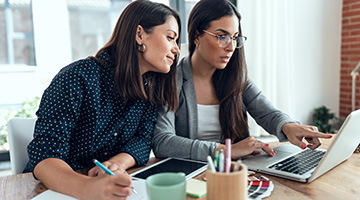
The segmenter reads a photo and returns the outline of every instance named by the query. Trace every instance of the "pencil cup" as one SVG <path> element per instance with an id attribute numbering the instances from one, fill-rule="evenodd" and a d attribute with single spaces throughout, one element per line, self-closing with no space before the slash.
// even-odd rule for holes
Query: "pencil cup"
<path id="1" fill-rule="evenodd" d="M 248 187 L 247 178 L 248 174 L 247 173 L 247 169 L 246 165 L 237 163 L 232 161 L 231 166 L 231 172 L 229 173 L 212 172 L 209 168 L 206 172 L 207 182 L 207 200 L 218 200 L 220 199 L 225 200 L 246 200 L 248 195 L 247 185 Z M 234 173 L 234 168 L 235 164 L 238 166 Z"/>

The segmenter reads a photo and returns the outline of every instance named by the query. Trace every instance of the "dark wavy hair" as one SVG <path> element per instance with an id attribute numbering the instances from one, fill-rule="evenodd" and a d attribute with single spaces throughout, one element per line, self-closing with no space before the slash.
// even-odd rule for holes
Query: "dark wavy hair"
<path id="1" fill-rule="evenodd" d="M 217 69 L 213 75 L 212 80 L 216 91 L 216 95 L 220 102 L 219 117 L 222 135 L 222 143 L 226 138 L 230 138 L 233 140 L 236 138 L 244 138 L 248 132 L 248 125 L 246 113 L 242 105 L 242 94 L 246 87 L 247 83 L 247 69 L 244 54 L 244 48 L 235 49 L 235 50 L 230 60 L 225 69 Z M 190 14 L 188 22 L 188 32 L 189 50 L 190 56 L 192 56 L 196 47 L 194 42 L 196 38 L 205 33 L 202 31 L 207 29 L 212 21 L 217 20 L 225 16 L 231 16 L 235 15 L 240 21 L 241 17 L 235 6 L 230 2 L 226 0 L 201 0 L 195 5 Z M 241 27 L 239 22 L 239 33 L 241 36 Z"/>
<path id="2" fill-rule="evenodd" d="M 148 72 L 141 77 L 140 71 L 138 53 L 136 38 L 136 32 L 139 24 L 143 27 L 146 33 L 151 33 L 156 26 L 164 24 L 171 15 L 177 20 L 179 31 L 179 36 L 176 42 L 180 47 L 180 41 L 181 23 L 180 18 L 177 12 L 164 4 L 152 2 L 147 0 L 138 0 L 131 3 L 124 9 L 117 22 L 111 37 L 104 47 L 99 50 L 95 56 L 96 61 L 101 62 L 98 58 L 101 53 L 105 51 L 109 51 L 111 61 L 115 66 L 115 85 L 118 92 L 126 101 L 140 99 L 145 100 L 149 100 L 151 104 L 155 105 L 159 103 L 164 106 L 167 105 L 169 110 L 175 111 L 178 106 L 178 99 L 176 77 L 176 67 L 178 59 L 177 54 L 168 74 L 152 72 Z M 143 79 L 145 79 L 147 84 L 147 88 L 144 87 Z"/>

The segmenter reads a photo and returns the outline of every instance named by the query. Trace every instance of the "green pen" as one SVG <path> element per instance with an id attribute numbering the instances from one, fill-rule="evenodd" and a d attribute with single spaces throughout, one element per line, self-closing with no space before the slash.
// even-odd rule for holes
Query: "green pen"
<path id="1" fill-rule="evenodd" d="M 215 152 L 214 165 L 217 172 L 219 168 L 219 151 L 217 151 Z"/>

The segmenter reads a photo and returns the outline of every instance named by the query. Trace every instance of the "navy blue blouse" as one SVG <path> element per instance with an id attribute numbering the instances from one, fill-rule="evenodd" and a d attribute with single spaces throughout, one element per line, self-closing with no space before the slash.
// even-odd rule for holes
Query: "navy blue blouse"
<path id="1" fill-rule="evenodd" d="M 148 101 L 141 100 L 129 101 L 125 104 L 124 99 L 120 96 L 115 88 L 114 75 L 114 68 L 101 65 L 92 59 L 86 58 L 75 62 L 65 67 L 55 76 L 50 85 L 44 92 L 37 115 L 37 119 L 34 134 L 34 138 L 30 143 L 28 147 L 29 162 L 28 162 L 24 172 L 28 172 L 33 171 L 34 167 L 41 161 L 47 158 L 58 158 L 63 160 L 69 164 L 74 170 L 86 168 L 94 166 L 91 160 L 95 158 L 101 162 L 105 161 L 118 154 L 124 152 L 130 154 L 137 161 L 137 166 L 141 166 L 146 164 L 149 158 L 150 148 L 154 125 L 156 122 L 156 106 L 151 105 Z M 104 51 L 98 59 L 103 60 L 109 57 L 108 53 Z"/>

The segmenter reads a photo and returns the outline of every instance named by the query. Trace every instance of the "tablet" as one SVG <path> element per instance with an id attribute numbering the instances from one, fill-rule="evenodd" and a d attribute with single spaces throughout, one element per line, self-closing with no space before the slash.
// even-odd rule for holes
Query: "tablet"
<path id="1" fill-rule="evenodd" d="M 129 175 L 131 176 L 135 179 L 142 179 L 144 180 L 148 177 L 154 174 L 156 174 L 164 172 L 181 172 L 185 173 L 186 177 L 186 181 L 187 180 L 206 170 L 207 166 L 206 162 L 197 161 L 193 160 L 176 158 L 167 158 L 154 164 L 146 167 L 142 169 L 131 174 Z"/>

